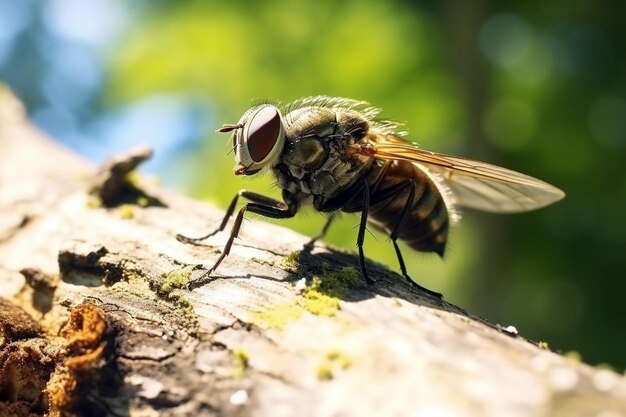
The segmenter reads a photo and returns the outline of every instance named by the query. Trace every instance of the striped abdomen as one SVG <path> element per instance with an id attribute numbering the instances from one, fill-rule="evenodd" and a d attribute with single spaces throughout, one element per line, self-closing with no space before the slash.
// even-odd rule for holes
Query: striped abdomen
<path id="1" fill-rule="evenodd" d="M 391 161 L 373 170 L 380 169 L 380 173 L 374 184 L 370 184 L 371 189 L 369 214 L 368 219 L 376 227 L 388 234 L 392 232 L 401 218 L 407 204 L 411 191 L 411 181 L 415 188 L 415 192 L 412 203 L 405 221 L 400 230 L 398 237 L 412 248 L 416 250 L 427 252 L 433 251 L 443 256 L 447 240 L 449 224 L 449 214 L 444 199 L 433 181 L 422 171 L 412 163 L 403 161 Z M 400 187 L 396 193 L 389 195 L 390 187 Z M 406 186 L 402 187 L 403 182 Z"/>

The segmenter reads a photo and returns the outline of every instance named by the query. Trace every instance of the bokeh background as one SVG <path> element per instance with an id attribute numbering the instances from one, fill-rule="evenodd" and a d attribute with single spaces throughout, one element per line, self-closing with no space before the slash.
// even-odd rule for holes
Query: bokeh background
<path id="1" fill-rule="evenodd" d="M 468 211 L 453 232 L 446 259 L 405 251 L 410 272 L 421 284 L 445 293 L 447 299 L 493 322 L 517 327 L 525 337 L 548 342 L 552 349 L 580 352 L 585 361 L 626 368 L 626 174 L 626 11 L 622 1 L 574 0 L 503 2 L 481 0 L 469 1 L 248 1 L 0 0 L 0 78 L 25 102 L 30 118 L 49 134 L 94 162 L 143 142 L 155 147 L 157 157 L 144 168 L 167 184 L 223 207 L 242 186 L 276 196 L 271 177 L 247 180 L 232 176 L 232 156 L 226 157 L 228 136 L 212 133 L 224 122 L 235 122 L 253 102 L 263 98 L 284 102 L 310 95 L 344 96 L 366 100 L 384 109 L 384 115 L 405 123 L 411 139 L 427 149 L 485 160 L 542 178 L 566 190 L 566 200 L 538 212 L 507 216 L 487 215 Z M 328 242 L 350 248 L 355 247 L 357 217 L 345 216 L 330 231 Z M 393 252 L 384 235 L 366 239 L 366 255 L 397 268 Z M 322 217 L 311 211 L 283 224 L 311 235 L 323 225 Z"/>

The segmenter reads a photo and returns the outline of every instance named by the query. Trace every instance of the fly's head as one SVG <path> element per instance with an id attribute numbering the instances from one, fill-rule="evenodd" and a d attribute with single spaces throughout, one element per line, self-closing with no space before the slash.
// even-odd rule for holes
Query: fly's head
<path id="1" fill-rule="evenodd" d="M 234 171 L 235 175 L 253 175 L 268 167 L 275 165 L 283 149 L 285 138 L 285 129 L 282 116 L 278 108 L 269 104 L 263 104 L 250 109 L 244 114 L 236 125 L 225 124 L 218 132 L 232 132 L 232 144 L 235 155 L 235 166 Z"/>

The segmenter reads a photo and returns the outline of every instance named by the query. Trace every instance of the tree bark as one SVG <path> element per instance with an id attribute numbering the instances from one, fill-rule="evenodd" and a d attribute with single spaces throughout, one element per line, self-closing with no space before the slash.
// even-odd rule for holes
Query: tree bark
<path id="1" fill-rule="evenodd" d="M 220 210 L 127 175 L 146 152 L 115 160 L 97 174 L 91 166 L 46 138 L 25 120 L 20 104 L 5 90 L 0 90 L 0 403 L 0 415 L 276 416 L 412 416 L 419 415 L 466 416 L 617 416 L 626 414 L 626 380 L 609 369 L 597 369 L 549 351 L 509 330 L 488 323 L 444 301 L 420 293 L 382 265 L 367 262 L 376 285 L 365 287 L 357 279 L 357 256 L 317 243 L 312 250 L 303 250 L 308 239 L 289 230 L 258 221 L 247 222 L 230 255 L 205 285 L 189 291 L 185 283 L 199 277 L 220 255 L 230 228 L 195 246 L 176 241 L 176 233 L 192 235 L 218 226 L 224 214 Z"/>

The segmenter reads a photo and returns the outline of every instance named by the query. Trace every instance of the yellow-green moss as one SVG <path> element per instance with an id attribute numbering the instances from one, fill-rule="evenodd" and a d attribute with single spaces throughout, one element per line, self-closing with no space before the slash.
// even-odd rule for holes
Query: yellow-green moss
<path id="1" fill-rule="evenodd" d="M 564 356 L 569 362 L 576 363 L 580 363 L 582 360 L 581 354 L 579 352 L 573 351 L 569 351 L 564 354 Z"/>
<path id="2" fill-rule="evenodd" d="M 329 350 L 325 355 L 323 360 L 318 366 L 316 371 L 318 379 L 323 380 L 328 380 L 333 378 L 336 370 L 341 369 L 345 370 L 352 366 L 352 359 L 346 354 L 338 350 Z"/>
<path id="3" fill-rule="evenodd" d="M 345 353 L 338 350 L 331 350 L 326 353 L 326 359 L 332 363 L 339 365 L 343 369 L 347 369 L 352 366 L 352 359 Z"/>
<path id="4" fill-rule="evenodd" d="M 358 271 L 353 267 L 345 267 L 338 271 L 324 272 L 321 277 L 315 276 L 310 284 L 303 292 L 302 306 L 307 310 L 313 314 L 327 316 L 334 316 L 340 306 L 339 301 L 344 298 L 350 288 L 357 287 L 361 282 L 361 277 Z"/>
<path id="5" fill-rule="evenodd" d="M 303 309 L 295 302 L 290 302 L 277 305 L 271 308 L 253 313 L 251 319 L 252 323 L 261 327 L 268 327 L 282 330 L 290 322 L 299 319 L 303 313 Z"/>
<path id="6" fill-rule="evenodd" d="M 173 293 L 173 290 L 185 288 L 189 281 L 190 276 L 193 270 L 194 266 L 186 266 L 186 267 L 166 273 L 161 274 L 163 280 L 158 287 L 157 290 L 158 295 L 165 299 L 165 300 L 174 304 L 190 314 L 194 312 L 192 303 L 185 295 L 178 293 Z"/>
<path id="7" fill-rule="evenodd" d="M 141 196 L 137 198 L 137 205 L 141 207 L 147 207 L 150 203 L 149 199 L 148 198 L 144 196 Z"/>
<path id="8" fill-rule="evenodd" d="M 159 290 L 160 294 L 166 294 L 170 292 L 175 289 L 185 288 L 189 281 L 192 272 L 194 267 L 192 266 L 186 266 L 186 267 L 176 270 L 161 274 L 163 280 L 160 285 Z"/>
<path id="9" fill-rule="evenodd" d="M 299 261 L 300 251 L 294 251 L 287 256 L 282 259 L 279 266 L 283 269 L 287 271 L 292 273 L 296 273 L 299 267 Z"/>
<path id="10" fill-rule="evenodd" d="M 318 366 L 316 373 L 319 380 L 331 380 L 333 377 L 333 370 L 331 365 L 327 363 L 323 363 Z"/>
<path id="11" fill-rule="evenodd" d="M 97 196 L 93 195 L 89 195 L 86 203 L 88 208 L 92 209 L 101 208 L 103 204 L 102 205 L 102 200 Z"/>
<path id="12" fill-rule="evenodd" d="M 595 368 L 598 370 L 607 370 L 615 372 L 617 372 L 615 368 L 611 365 L 607 363 L 600 363 L 595 366 Z"/>
<path id="13" fill-rule="evenodd" d="M 538 347 L 541 349 L 545 350 L 549 350 L 549 346 L 547 342 L 543 341 L 541 341 L 538 343 Z"/>
<path id="14" fill-rule="evenodd" d="M 130 204 L 124 204 L 119 207 L 118 211 L 118 215 L 123 219 L 130 219 L 134 218 L 135 213 L 134 208 L 134 206 Z"/>
<path id="15" fill-rule="evenodd" d="M 340 300 L 347 294 L 348 290 L 361 284 L 361 277 L 358 271 L 352 267 L 345 267 L 338 271 L 325 272 L 320 276 L 313 277 L 311 284 L 306 287 L 296 301 L 280 304 L 264 310 L 253 313 L 251 319 L 253 324 L 263 327 L 282 329 L 290 322 L 299 319 L 305 310 L 316 315 L 333 317 L 340 308 Z"/>
<path id="16" fill-rule="evenodd" d="M 133 170 L 129 172 L 128 173 L 125 178 L 125 182 L 131 187 L 137 190 L 142 190 L 142 188 L 141 177 L 137 170 Z"/>
<path id="17" fill-rule="evenodd" d="M 247 352 L 242 348 L 235 348 L 232 352 L 235 364 L 235 378 L 242 378 L 249 364 L 249 356 Z"/>
<path id="18" fill-rule="evenodd" d="M 346 295 L 349 289 L 358 287 L 362 282 L 361 276 L 358 270 L 353 267 L 344 267 L 338 271 L 324 272 L 319 279 L 319 285 L 318 287 L 319 291 L 331 296 L 342 298 Z"/>
<path id="19" fill-rule="evenodd" d="M 302 299 L 300 303 L 305 309 L 315 315 L 330 316 L 334 316 L 339 307 L 339 299 L 334 296 L 328 295 L 320 291 L 321 281 L 318 277 L 314 277 L 313 281 L 310 286 L 306 287 L 302 294 Z"/>
<path id="20" fill-rule="evenodd" d="M 193 314 L 194 310 L 192 302 L 188 298 L 181 294 L 177 293 L 171 293 L 166 296 L 166 300 L 174 304 L 186 313 L 189 314 Z"/>

